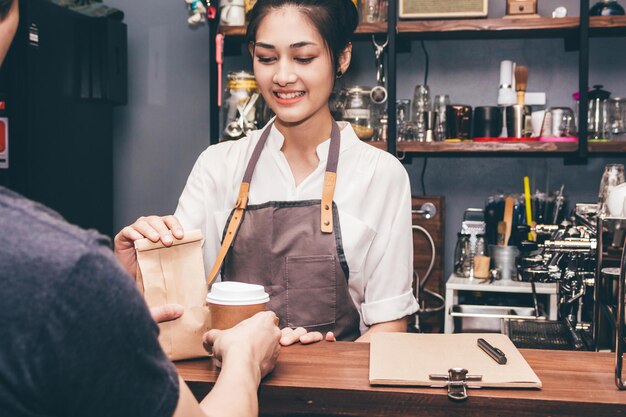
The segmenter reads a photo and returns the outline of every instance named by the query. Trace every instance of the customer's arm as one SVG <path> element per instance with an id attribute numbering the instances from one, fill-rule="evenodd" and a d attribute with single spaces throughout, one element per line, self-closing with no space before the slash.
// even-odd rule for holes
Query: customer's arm
<path id="1" fill-rule="evenodd" d="M 224 331 L 212 330 L 204 336 L 205 347 L 212 350 L 215 358 L 221 361 L 222 369 L 214 387 L 211 391 L 202 401 L 199 409 L 195 399 L 186 385 L 181 381 L 178 405 L 174 417 L 193 416 L 254 416 L 258 415 L 258 406 L 257 391 L 260 380 L 273 369 L 280 349 L 279 341 L 281 334 L 275 323 L 275 314 L 271 312 L 262 312 L 232 328 Z"/>

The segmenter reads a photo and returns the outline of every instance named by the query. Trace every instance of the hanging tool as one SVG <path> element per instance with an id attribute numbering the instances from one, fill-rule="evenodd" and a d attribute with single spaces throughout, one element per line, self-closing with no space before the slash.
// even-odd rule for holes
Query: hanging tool
<path id="1" fill-rule="evenodd" d="M 524 176 L 523 183 L 524 181 L 524 193 L 525 201 L 526 217 L 526 221 L 527 225 L 531 228 L 535 225 L 533 225 L 531 198 L 529 176 Z M 528 232 L 528 240 L 534 240 L 533 232 Z"/>
<path id="2" fill-rule="evenodd" d="M 217 105 L 220 109 L 222 105 L 222 67 L 224 55 L 223 51 L 224 41 L 224 35 L 221 33 L 217 33 L 215 40 L 215 48 L 217 68 Z"/>
<path id="3" fill-rule="evenodd" d="M 383 55 L 389 40 L 387 36 L 383 45 L 376 42 L 375 35 L 372 35 L 372 42 L 374 47 L 376 63 L 376 74 L 377 86 L 371 89 L 370 96 L 373 102 L 377 104 L 382 104 L 386 102 L 388 94 L 385 87 L 384 62 Z"/>

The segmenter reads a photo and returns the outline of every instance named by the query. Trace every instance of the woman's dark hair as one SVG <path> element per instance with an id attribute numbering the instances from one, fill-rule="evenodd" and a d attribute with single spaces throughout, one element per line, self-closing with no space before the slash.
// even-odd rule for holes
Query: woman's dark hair
<path id="1" fill-rule="evenodd" d="M 4 19 L 8 13 L 14 0 L 0 0 L 0 21 Z"/>
<path id="2" fill-rule="evenodd" d="M 295 7 L 308 18 L 318 31 L 323 39 L 330 53 L 333 66 L 337 64 L 340 53 L 347 47 L 351 40 L 358 23 L 358 12 L 352 0 L 258 0 L 249 14 L 249 24 L 247 29 L 246 40 L 254 46 L 256 39 L 256 33 L 260 24 L 267 14 L 274 10 L 289 6 Z"/>

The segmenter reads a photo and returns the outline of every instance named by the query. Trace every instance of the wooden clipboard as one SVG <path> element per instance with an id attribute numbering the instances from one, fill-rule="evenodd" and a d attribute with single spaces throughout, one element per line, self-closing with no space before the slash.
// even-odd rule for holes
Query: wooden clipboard
<path id="1" fill-rule="evenodd" d="M 371 385 L 403 385 L 440 387 L 445 385 L 428 377 L 433 374 L 447 374 L 450 368 L 466 368 L 469 374 L 483 376 L 481 381 L 468 382 L 467 387 L 535 388 L 541 388 L 542 383 L 516 347 L 506 335 L 493 333 L 433 334 L 384 333 L 375 333 L 371 335 L 369 380 Z M 500 365 L 477 345 L 477 338 L 482 338 L 505 353 L 507 360 L 506 365 Z"/>

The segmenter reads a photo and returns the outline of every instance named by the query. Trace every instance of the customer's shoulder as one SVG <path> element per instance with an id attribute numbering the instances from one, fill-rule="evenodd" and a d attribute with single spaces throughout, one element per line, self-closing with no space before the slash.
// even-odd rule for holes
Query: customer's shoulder
<path id="1" fill-rule="evenodd" d="M 98 252 L 103 248 L 109 253 L 110 239 L 94 230 L 86 230 L 67 222 L 58 213 L 47 207 L 0 186 L 0 228 L 5 236 L 7 245 L 5 252 L 23 260 L 30 259 L 37 263 L 46 264 L 52 267 L 64 268 L 69 266 L 86 253 Z"/>

